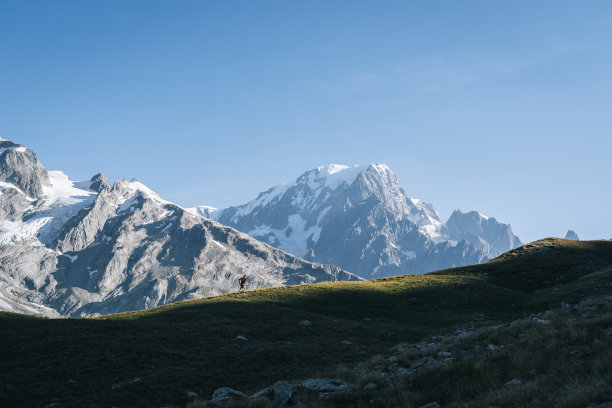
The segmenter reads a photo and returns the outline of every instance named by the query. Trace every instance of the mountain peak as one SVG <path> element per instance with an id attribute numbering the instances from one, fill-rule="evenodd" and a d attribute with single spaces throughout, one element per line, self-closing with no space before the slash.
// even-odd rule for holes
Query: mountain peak
<path id="1" fill-rule="evenodd" d="M 46 169 L 40 162 L 34 152 L 22 145 L 4 139 L 0 141 L 0 181 L 8 182 L 19 188 L 26 194 L 32 197 L 39 198 L 43 196 L 43 186 L 50 186 L 48 173 Z"/>
<path id="2" fill-rule="evenodd" d="M 578 241 L 580 240 L 576 232 L 572 230 L 568 230 L 565 237 L 566 240 L 573 240 Z"/>
<path id="3" fill-rule="evenodd" d="M 328 164 L 330 165 L 326 165 L 317 167 L 317 171 L 320 173 L 334 174 L 340 172 L 349 168 L 349 166 L 338 164 Z"/>
<path id="4" fill-rule="evenodd" d="M 458 209 L 454 211 L 442 229 L 442 233 L 449 239 L 453 241 L 459 241 L 463 240 L 469 242 L 475 247 L 485 252 L 488 257 L 492 258 L 496 257 L 502 253 L 521 245 L 519 238 L 514 235 L 509 224 L 504 224 L 500 223 L 494 218 L 486 216 L 477 211 L 470 211 L 465 213 Z"/>
<path id="5" fill-rule="evenodd" d="M 91 182 L 90 189 L 99 193 L 100 192 L 105 189 L 109 189 L 112 187 L 111 186 L 108 180 L 103 173 L 99 173 L 97 174 L 91 178 Z"/>

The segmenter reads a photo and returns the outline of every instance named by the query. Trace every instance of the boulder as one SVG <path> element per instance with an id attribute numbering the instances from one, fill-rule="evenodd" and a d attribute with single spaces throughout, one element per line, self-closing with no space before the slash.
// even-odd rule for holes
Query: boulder
<path id="1" fill-rule="evenodd" d="M 289 398 L 293 395 L 296 385 L 291 384 L 287 381 L 281 380 L 283 381 L 277 381 L 272 387 L 273 394 L 273 398 L 279 398 L 285 400 Z"/>
<path id="2" fill-rule="evenodd" d="M 435 359 L 432 359 L 434 358 L 428 356 L 417 360 L 411 363 L 410 370 L 414 370 L 423 367 L 431 366 L 435 363 Z"/>
<path id="3" fill-rule="evenodd" d="M 307 389 L 326 393 L 330 392 L 334 392 L 349 388 L 354 387 L 353 385 L 348 383 L 341 380 L 326 378 L 321 378 L 317 379 L 307 379 L 302 382 L 302 385 Z"/>
<path id="4" fill-rule="evenodd" d="M 610 327 L 601 332 L 600 337 L 603 338 L 612 338 L 612 327 Z"/>
<path id="5" fill-rule="evenodd" d="M 521 384 L 521 380 L 519 379 L 513 379 L 504 384 L 504 386 L 508 386 L 519 385 Z"/>
<path id="6" fill-rule="evenodd" d="M 274 391 L 272 387 L 268 387 L 268 388 L 263 389 L 250 396 L 251 399 L 256 399 L 260 398 L 273 399 L 274 397 Z"/>
<path id="7" fill-rule="evenodd" d="M 245 394 L 239 391 L 233 389 L 229 387 L 222 387 L 215 390 L 212 397 L 211 401 L 215 402 L 220 401 L 228 401 L 240 399 L 245 397 Z"/>
<path id="8" fill-rule="evenodd" d="M 427 404 L 426 404 L 419 407 L 420 408 L 440 408 L 440 404 L 437 402 L 432 402 Z"/>
<path id="9" fill-rule="evenodd" d="M 397 370 L 397 376 L 401 378 L 406 377 L 411 375 L 412 371 L 411 369 L 403 367 L 399 367 Z"/>

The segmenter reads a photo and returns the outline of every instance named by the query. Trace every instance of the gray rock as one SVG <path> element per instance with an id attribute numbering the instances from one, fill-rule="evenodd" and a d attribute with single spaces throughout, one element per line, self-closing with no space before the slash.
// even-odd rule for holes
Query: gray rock
<path id="1" fill-rule="evenodd" d="M 43 187 L 51 185 L 50 184 L 47 170 L 39 161 L 35 153 L 21 145 L 16 144 L 10 141 L 0 141 L 0 177 L 0 181 L 11 183 L 21 189 L 24 193 L 33 198 L 41 198 L 43 195 Z"/>
<path id="2" fill-rule="evenodd" d="M 215 390 L 212 397 L 211 401 L 215 402 L 222 401 L 228 401 L 240 399 L 245 397 L 245 394 L 239 391 L 233 389 L 229 387 L 222 387 Z"/>
<path id="3" fill-rule="evenodd" d="M 601 332 L 600 337 L 603 338 L 611 338 L 612 336 L 612 327 L 610 327 Z"/>
<path id="4" fill-rule="evenodd" d="M 299 384 L 291 384 L 286 381 L 278 381 L 272 386 L 273 394 L 273 400 L 280 404 L 279 406 L 283 408 L 286 407 L 293 407 L 302 405 L 304 402 L 319 398 L 319 392 L 314 392 Z"/>
<path id="5" fill-rule="evenodd" d="M 16 188 L 4 187 L 0 187 L 0 221 L 5 220 L 12 221 L 14 222 L 20 220 L 23 216 L 25 210 L 32 204 L 25 194 Z"/>
<path id="6" fill-rule="evenodd" d="M 397 370 L 397 376 L 401 378 L 409 376 L 412 374 L 412 370 L 408 368 L 403 367 L 399 367 Z"/>
<path id="7" fill-rule="evenodd" d="M 521 380 L 519 379 L 513 379 L 504 384 L 504 386 L 510 386 L 517 385 L 521 384 Z"/>
<path id="8" fill-rule="evenodd" d="M 607 401 L 609 402 L 599 403 L 601 404 L 593 403 L 590 404 L 586 407 L 589 408 L 612 408 L 612 401 Z"/>
<path id="9" fill-rule="evenodd" d="M 377 384 L 371 383 L 366 384 L 363 388 L 365 390 L 372 390 L 377 388 L 378 387 Z"/>
<path id="10" fill-rule="evenodd" d="M 474 351 L 471 350 L 467 350 L 461 349 L 457 351 L 457 355 L 461 358 L 473 358 L 475 354 Z"/>
<path id="11" fill-rule="evenodd" d="M 274 398 L 274 390 L 272 387 L 268 387 L 261 390 L 250 396 L 250 398 L 255 399 L 261 398 L 272 399 Z"/>
<path id="12" fill-rule="evenodd" d="M 427 367 L 432 365 L 435 363 L 435 359 L 432 359 L 434 358 L 428 356 L 417 360 L 411 363 L 410 370 L 415 370 L 419 368 Z"/>
<path id="13" fill-rule="evenodd" d="M 440 404 L 437 402 L 432 402 L 427 404 L 426 404 L 419 407 L 420 408 L 440 408 Z"/>
<path id="14" fill-rule="evenodd" d="M 186 396 L 191 399 L 197 399 L 199 398 L 199 394 L 195 392 L 191 391 L 185 391 Z"/>
<path id="15" fill-rule="evenodd" d="M 290 398 L 293 394 L 296 387 L 296 385 L 292 384 L 285 380 L 281 380 L 274 383 L 272 387 L 273 394 L 274 398 L 278 398 L 282 400 L 286 400 Z"/>
<path id="16" fill-rule="evenodd" d="M 247 339 L 246 337 L 242 335 L 238 335 L 237 337 L 236 335 L 236 339 L 242 340 L 244 341 L 248 341 L 248 337 Z"/>
<path id="17" fill-rule="evenodd" d="M 99 193 L 103 190 L 110 190 L 111 186 L 107 178 L 101 173 L 99 173 L 92 177 L 91 182 L 90 189 Z"/>
<path id="18" fill-rule="evenodd" d="M 310 390 L 322 392 L 334 392 L 345 389 L 354 387 L 353 385 L 341 380 L 328 378 L 320 378 L 316 379 L 307 379 L 302 382 L 302 386 Z"/>

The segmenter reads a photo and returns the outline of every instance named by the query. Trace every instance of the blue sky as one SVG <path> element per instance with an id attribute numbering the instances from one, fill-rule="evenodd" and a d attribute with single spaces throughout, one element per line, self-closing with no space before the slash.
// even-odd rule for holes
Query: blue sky
<path id="1" fill-rule="evenodd" d="M 204 204 L 220 207 L 243 203 L 273 185 L 292 180 L 306 170 L 327 163 L 356 164 L 383 162 L 390 166 L 409 195 L 431 202 L 446 219 L 454 209 L 476 210 L 510 224 L 524 242 L 547 236 L 563 236 L 569 227 L 586 239 L 612 238 L 612 186 L 609 168 L 612 149 L 612 3 L 608 1 L 171 1 L 39 1 L 5 0 L 0 3 L 0 136 L 32 147 L 50 170 L 64 170 L 73 180 L 87 179 L 101 170 L 111 179 L 137 178 L 166 198 L 185 206 Z"/>

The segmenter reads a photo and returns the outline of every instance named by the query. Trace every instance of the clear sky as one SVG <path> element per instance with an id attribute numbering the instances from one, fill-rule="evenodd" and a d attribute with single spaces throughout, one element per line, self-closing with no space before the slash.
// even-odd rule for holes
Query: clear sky
<path id="1" fill-rule="evenodd" d="M 63 170 L 74 180 L 86 179 L 101 171 L 112 180 L 138 178 L 165 198 L 185 206 L 208 205 L 223 207 L 246 202 L 268 187 L 292 180 L 308 169 L 328 163 L 355 164 L 382 162 L 390 166 L 409 195 L 434 204 L 445 220 L 454 209 L 476 210 L 510 224 L 523 241 L 564 234 L 571 227 L 584 239 L 612 238 L 612 1 L 313 1 L 129 1 L 50 1 L 4 0 L 0 2 L 0 136 L 32 147 L 49 170 Z"/>

